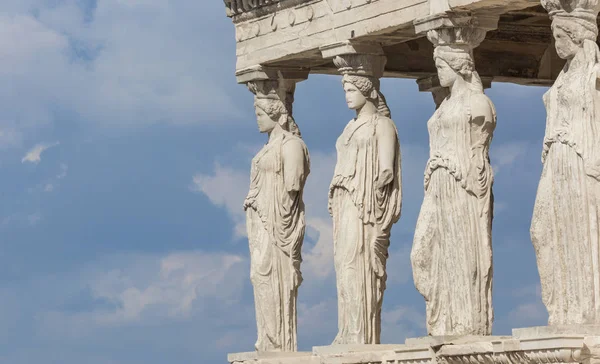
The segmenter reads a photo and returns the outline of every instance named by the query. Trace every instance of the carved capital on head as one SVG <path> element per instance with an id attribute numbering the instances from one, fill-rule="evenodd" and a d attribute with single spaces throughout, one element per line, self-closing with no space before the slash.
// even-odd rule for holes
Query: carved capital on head
<path id="1" fill-rule="evenodd" d="M 281 69 L 267 68 L 258 66 L 250 69 L 240 71 L 237 75 L 239 83 L 244 82 L 248 88 L 254 95 L 255 103 L 269 101 L 277 103 L 282 103 L 286 113 L 289 118 L 287 129 L 298 136 L 302 135 L 293 117 L 293 106 L 296 83 L 305 80 L 308 76 L 309 71 L 302 69 Z"/>
<path id="2" fill-rule="evenodd" d="M 485 38 L 487 31 L 492 30 L 497 28 L 498 20 L 498 16 L 476 16 L 468 14 L 458 13 L 447 13 L 445 14 L 431 16 L 423 19 L 419 19 L 414 22 L 415 30 L 418 34 L 426 34 L 429 40 L 433 43 L 435 47 L 447 47 L 468 52 L 480 45 Z"/>
<path id="3" fill-rule="evenodd" d="M 452 28 L 444 28 L 434 29 L 427 32 L 427 37 L 431 43 L 432 42 L 435 47 L 446 47 L 458 50 L 462 50 L 468 52 L 480 45 L 485 38 L 487 30 L 475 27 L 454 27 Z"/>
<path id="4" fill-rule="evenodd" d="M 597 18 L 600 11 L 600 0 L 541 0 L 541 4 L 548 12 L 553 21 L 553 25 L 562 24 L 563 27 L 567 26 L 570 30 L 571 35 L 577 38 L 595 40 L 598 35 L 598 31 Z"/>
<path id="5" fill-rule="evenodd" d="M 542 6 L 547 10 L 551 17 L 556 16 L 570 16 L 590 19 L 591 20 L 595 20 L 600 10 L 600 0 L 541 0 Z"/>
<path id="6" fill-rule="evenodd" d="M 385 65 L 387 61 L 386 57 L 382 55 L 358 54 L 349 54 L 345 55 L 336 56 L 333 61 L 341 75 L 350 75 L 380 78 L 383 76 Z"/>
<path id="7" fill-rule="evenodd" d="M 277 68 L 258 65 L 238 71 L 236 75 L 238 83 L 242 83 L 247 85 L 249 90 L 255 95 L 255 99 L 269 99 L 282 101 L 285 105 L 289 115 L 292 116 L 292 109 L 296 84 L 297 83 L 307 79 L 309 74 L 309 70 L 305 68 Z"/>
<path id="8" fill-rule="evenodd" d="M 277 101 L 281 101 L 284 105 L 289 116 L 291 116 L 293 112 L 294 92 L 295 94 L 296 81 L 294 80 L 278 79 L 280 80 L 261 80 L 251 81 L 247 83 L 248 90 L 255 95 L 255 101 L 262 99 Z"/>

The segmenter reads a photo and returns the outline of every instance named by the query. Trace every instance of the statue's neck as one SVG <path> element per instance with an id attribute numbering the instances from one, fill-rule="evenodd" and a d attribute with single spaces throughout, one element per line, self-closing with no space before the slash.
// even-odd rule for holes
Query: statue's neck
<path id="1" fill-rule="evenodd" d="M 459 97 L 469 90 L 468 86 L 466 81 L 461 77 L 457 77 L 455 81 L 450 88 L 450 98 L 455 97 Z"/>
<path id="2" fill-rule="evenodd" d="M 283 129 L 278 125 L 276 125 L 272 131 L 268 134 L 269 136 L 268 143 L 270 143 L 274 140 L 276 140 L 279 136 L 283 135 Z"/>
<path id="3" fill-rule="evenodd" d="M 357 115 L 356 119 L 367 118 L 371 117 L 377 113 L 377 109 L 375 105 L 371 102 L 367 102 L 363 107 L 357 110 L 356 111 Z"/>
<path id="4" fill-rule="evenodd" d="M 567 70 L 570 71 L 580 69 L 586 66 L 585 54 L 583 47 L 575 54 L 574 58 L 567 60 Z"/>

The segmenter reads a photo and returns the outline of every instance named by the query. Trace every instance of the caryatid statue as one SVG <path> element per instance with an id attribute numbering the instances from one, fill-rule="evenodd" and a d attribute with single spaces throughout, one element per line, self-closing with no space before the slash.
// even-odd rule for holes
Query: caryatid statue
<path id="1" fill-rule="evenodd" d="M 338 299 L 338 321 L 339 331 L 333 344 L 380 344 L 382 302 L 387 279 L 386 266 L 392 225 L 400 219 L 401 205 L 401 157 L 397 131 L 384 97 L 380 90 L 380 80 L 385 62 L 385 56 L 352 54 L 335 57 L 334 62 L 343 75 L 342 82 L 348 107 L 356 111 L 356 117 L 349 122 L 336 142 L 337 162 L 329 193 L 329 209 L 333 218 L 334 240 L 334 254 Z"/>
<path id="2" fill-rule="evenodd" d="M 300 268 L 301 260 L 301 251 L 305 230 L 305 215 L 303 199 L 303 188 L 309 172 L 309 156 L 307 148 L 301 137 L 298 127 L 291 114 L 291 107 L 294 84 L 287 85 L 282 81 L 267 80 L 249 83 L 250 90 L 255 93 L 255 108 L 259 131 L 268 134 L 268 142 L 252 160 L 250 190 L 244 203 L 250 252 L 251 268 L 251 279 L 254 290 L 258 339 L 255 346 L 257 351 L 297 351 L 297 293 L 302 280 Z"/>
<path id="3" fill-rule="evenodd" d="M 416 227 L 411 257 L 416 288 L 425 297 L 428 334 L 436 336 L 449 335 L 491 335 L 493 317 L 492 300 L 492 227 L 493 197 L 492 192 L 493 174 L 488 155 L 494 129 L 496 125 L 496 112 L 490 99 L 484 94 L 481 80 L 475 68 L 472 50 L 484 40 L 486 31 L 479 28 L 461 27 L 430 30 L 426 35 L 435 46 L 434 57 L 441 86 L 448 88 L 449 93 L 427 123 L 430 140 L 430 157 L 425 170 L 425 195 Z"/>
<path id="4" fill-rule="evenodd" d="M 600 54 L 596 40 L 598 35 L 597 18 L 600 9 L 599 0 L 542 0 L 542 4 L 550 14 L 557 54 L 567 62 L 551 89 L 543 96 L 547 112 L 546 131 L 542 154 L 543 170 L 538 189 L 531 226 L 531 236 L 537 257 L 537 263 L 541 281 L 542 299 L 548 310 L 550 325 L 585 324 L 600 324 L 600 270 L 599 266 L 600 216 L 600 94 L 599 90 Z"/>

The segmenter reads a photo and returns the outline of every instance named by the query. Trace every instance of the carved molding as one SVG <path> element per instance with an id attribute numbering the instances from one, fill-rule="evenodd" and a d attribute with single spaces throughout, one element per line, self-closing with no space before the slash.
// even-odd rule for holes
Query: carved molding
<path id="1" fill-rule="evenodd" d="M 398 345 L 392 348 L 388 345 L 361 345 L 344 348 L 334 346 L 314 348 L 312 353 L 298 354 L 294 357 L 283 354 L 273 354 L 269 359 L 256 356 L 245 355 L 247 360 L 241 360 L 240 355 L 230 355 L 230 362 L 236 358 L 235 364 L 271 364 L 271 360 L 279 364 L 305 364 L 309 363 L 330 364 L 368 364 L 372 363 L 391 364 L 557 364 L 566 363 L 599 364 L 600 356 L 600 336 L 568 335 L 546 336 L 542 335 L 535 338 L 519 339 L 515 337 L 509 337 L 505 339 L 492 340 L 488 337 L 482 337 L 471 341 L 458 338 L 456 342 L 451 340 L 441 344 L 437 343 L 406 345 Z"/>

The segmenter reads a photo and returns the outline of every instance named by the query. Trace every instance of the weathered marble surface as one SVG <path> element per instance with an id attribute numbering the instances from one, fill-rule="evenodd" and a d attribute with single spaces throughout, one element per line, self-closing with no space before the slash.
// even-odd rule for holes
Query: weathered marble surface
<path id="1" fill-rule="evenodd" d="M 531 236 L 536 253 L 541 282 L 542 298 L 549 311 L 549 325 L 582 324 L 600 324 L 600 269 L 599 265 L 600 213 L 600 95 L 598 89 L 598 79 L 600 68 L 600 52 L 596 43 L 598 32 L 596 19 L 600 8 L 599 0 L 542 0 L 542 4 L 548 11 L 553 20 L 552 25 L 558 55 L 568 61 L 555 84 L 543 97 L 547 112 L 546 133 L 544 141 L 542 159 L 544 166 L 537 194 L 531 227 Z"/>
<path id="2" fill-rule="evenodd" d="M 312 353 L 252 353 L 230 354 L 229 362 L 235 364 L 370 364 L 374 363 L 391 364 L 549 364 L 571 363 L 600 364 L 600 333 L 557 333 L 555 328 L 549 328 L 530 328 L 515 330 L 514 336 L 472 336 L 455 339 L 441 338 L 429 340 L 425 338 L 407 339 L 405 344 L 369 345 L 336 345 L 313 348 Z"/>
<path id="3" fill-rule="evenodd" d="M 486 33 L 485 29 L 467 26 L 437 28 L 428 31 L 428 37 L 435 47 L 434 54 L 440 85 L 449 89 L 449 93 L 427 124 L 430 137 L 430 156 L 425 173 L 425 195 L 416 227 L 411 257 L 415 285 L 426 301 L 428 334 L 437 336 L 450 335 L 491 335 L 493 317 L 492 302 L 492 256 L 491 235 L 493 208 L 493 197 L 492 192 L 493 174 L 488 155 L 496 120 L 496 112 L 490 99 L 484 95 L 482 82 L 475 69 L 473 57 L 473 48 L 480 44 Z M 433 20 L 434 24 L 443 24 L 448 19 Z"/>
<path id="4" fill-rule="evenodd" d="M 350 121 L 336 142 L 337 162 L 329 192 L 329 209 L 333 219 L 334 241 L 334 254 L 338 299 L 338 333 L 334 344 L 376 344 L 380 343 L 382 301 L 387 279 L 386 266 L 392 225 L 400 219 L 401 205 L 401 157 L 397 131 L 384 97 L 379 88 L 379 79 L 385 63 L 385 57 L 372 55 L 344 55 L 333 59 L 343 75 L 342 81 L 348 107 L 356 111 L 356 118 Z"/>
<path id="5" fill-rule="evenodd" d="M 281 90 L 279 81 L 261 81 L 248 85 L 255 94 L 255 107 L 259 130 L 269 135 L 268 142 L 258 153 L 252 161 L 250 190 L 244 203 L 247 219 L 247 230 L 250 249 L 251 267 L 250 275 L 254 291 L 258 337 L 255 347 L 257 351 L 297 351 L 297 309 L 296 305 L 298 289 L 303 279 L 300 270 L 301 252 L 305 229 L 304 205 L 302 195 L 305 182 L 309 172 L 309 157 L 307 148 L 300 136 L 300 132 L 291 114 L 291 94 L 286 90 Z"/>
<path id="6" fill-rule="evenodd" d="M 311 352 L 247 352 L 245 353 L 233 353 L 228 355 L 228 362 L 232 364 L 320 364 L 318 357 L 313 356 Z"/>

